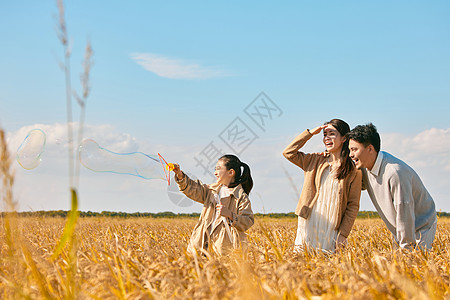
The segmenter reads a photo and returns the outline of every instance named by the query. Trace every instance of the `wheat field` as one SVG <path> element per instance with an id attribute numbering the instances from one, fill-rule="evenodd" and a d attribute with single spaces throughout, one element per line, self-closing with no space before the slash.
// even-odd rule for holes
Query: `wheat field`
<path id="1" fill-rule="evenodd" d="M 61 218 L 11 217 L 2 218 L 0 265 L 0 293 L 4 299 L 160 299 L 174 298 L 195 299 L 431 299 L 450 299 L 449 287 L 450 259 L 449 251 L 450 221 L 440 218 L 433 250 L 429 252 L 393 250 L 390 234 L 380 219 L 370 220 L 357 220 L 346 249 L 333 255 L 309 252 L 293 254 L 293 243 L 295 236 L 296 220 L 259 218 L 249 232 L 249 248 L 246 255 L 237 252 L 225 257 L 191 257 L 185 253 L 191 231 L 196 223 L 196 219 L 108 218 L 80 218 L 77 223 L 72 247 L 65 247 L 61 254 L 55 258 L 52 254 L 64 229 L 65 220 Z"/>

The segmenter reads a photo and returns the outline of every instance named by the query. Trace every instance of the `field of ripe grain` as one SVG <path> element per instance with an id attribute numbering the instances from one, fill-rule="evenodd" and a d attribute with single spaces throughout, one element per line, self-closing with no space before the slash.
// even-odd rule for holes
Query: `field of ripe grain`
<path id="1" fill-rule="evenodd" d="M 58 218 L 6 218 L 1 220 L 0 291 L 3 299 L 25 298 L 32 299 L 48 298 L 65 299 L 156 299 L 179 298 L 212 299 L 337 299 L 435 299 L 450 298 L 449 286 L 450 260 L 450 221 L 440 218 L 434 249 L 430 253 L 397 251 L 392 248 L 389 234 L 380 220 L 357 220 L 346 250 L 334 255 L 306 252 L 295 255 L 292 250 L 297 220 L 285 219 L 258 219 L 249 232 L 250 247 L 247 256 L 237 253 L 224 257 L 191 257 L 186 254 L 186 247 L 196 219 L 145 219 L 83 218 L 78 220 L 75 238 L 72 247 L 53 260 L 51 256 L 64 228 L 65 220 Z"/>

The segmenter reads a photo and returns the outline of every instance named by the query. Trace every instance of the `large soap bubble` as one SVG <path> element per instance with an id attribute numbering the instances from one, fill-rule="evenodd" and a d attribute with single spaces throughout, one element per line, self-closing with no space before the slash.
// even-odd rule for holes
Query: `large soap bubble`
<path id="1" fill-rule="evenodd" d="M 119 174 L 126 174 L 140 177 L 146 179 L 160 179 L 167 180 L 163 167 L 159 158 L 141 152 L 123 153 L 116 153 L 101 147 L 92 139 L 85 139 L 79 146 L 78 153 L 80 162 L 87 168 L 96 172 L 107 172 Z"/>
<path id="2" fill-rule="evenodd" d="M 40 129 L 32 129 L 27 135 L 22 143 L 19 147 L 17 151 L 16 158 L 18 162 L 23 168 L 28 170 L 36 168 L 40 164 L 41 160 L 41 156 L 44 151 L 44 149 L 46 142 L 46 136 L 44 132 Z"/>

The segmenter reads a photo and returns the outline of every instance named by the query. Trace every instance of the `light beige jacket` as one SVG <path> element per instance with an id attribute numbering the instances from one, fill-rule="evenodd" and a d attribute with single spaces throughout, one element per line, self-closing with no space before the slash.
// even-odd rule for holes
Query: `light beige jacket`
<path id="1" fill-rule="evenodd" d="M 296 208 L 295 213 L 301 217 L 308 219 L 319 195 L 318 191 L 320 186 L 321 177 L 324 171 L 328 166 L 328 157 L 318 154 L 306 154 L 298 150 L 313 136 L 308 130 L 306 130 L 296 137 L 286 148 L 282 154 L 290 161 L 304 170 L 304 182 L 300 198 Z M 338 222 L 336 230 L 344 237 L 348 237 L 357 215 L 359 208 L 362 180 L 362 175 L 361 171 L 355 168 L 346 178 L 339 180 L 339 200 Z"/>
<path id="2" fill-rule="evenodd" d="M 250 202 L 248 196 L 244 191 L 241 184 L 230 190 L 230 196 L 221 199 L 221 203 L 226 207 L 231 210 L 233 217 L 233 221 L 227 219 L 229 232 L 221 217 L 218 217 L 213 225 L 216 211 L 216 202 L 214 196 L 218 194 L 219 189 L 221 185 L 216 183 L 215 184 L 207 185 L 198 180 L 192 180 L 185 174 L 183 180 L 177 181 L 180 191 L 193 200 L 203 204 L 203 208 L 199 220 L 192 233 L 188 247 L 188 252 L 194 255 L 200 249 L 211 250 L 221 255 L 226 254 L 229 250 L 242 247 L 245 248 L 247 244 L 247 237 L 245 231 L 249 229 L 254 223 L 254 218 Z M 211 227 L 210 231 L 207 229 Z"/>

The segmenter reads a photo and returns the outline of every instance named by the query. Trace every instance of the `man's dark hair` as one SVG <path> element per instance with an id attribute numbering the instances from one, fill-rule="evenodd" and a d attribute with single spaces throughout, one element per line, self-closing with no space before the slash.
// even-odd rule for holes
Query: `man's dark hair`
<path id="1" fill-rule="evenodd" d="M 357 142 L 362 144 L 366 147 L 370 145 L 372 145 L 378 154 L 380 150 L 381 140 L 376 128 L 372 123 L 369 123 L 365 125 L 359 125 L 357 126 L 348 133 L 348 138 L 351 139 L 355 140 Z"/>

